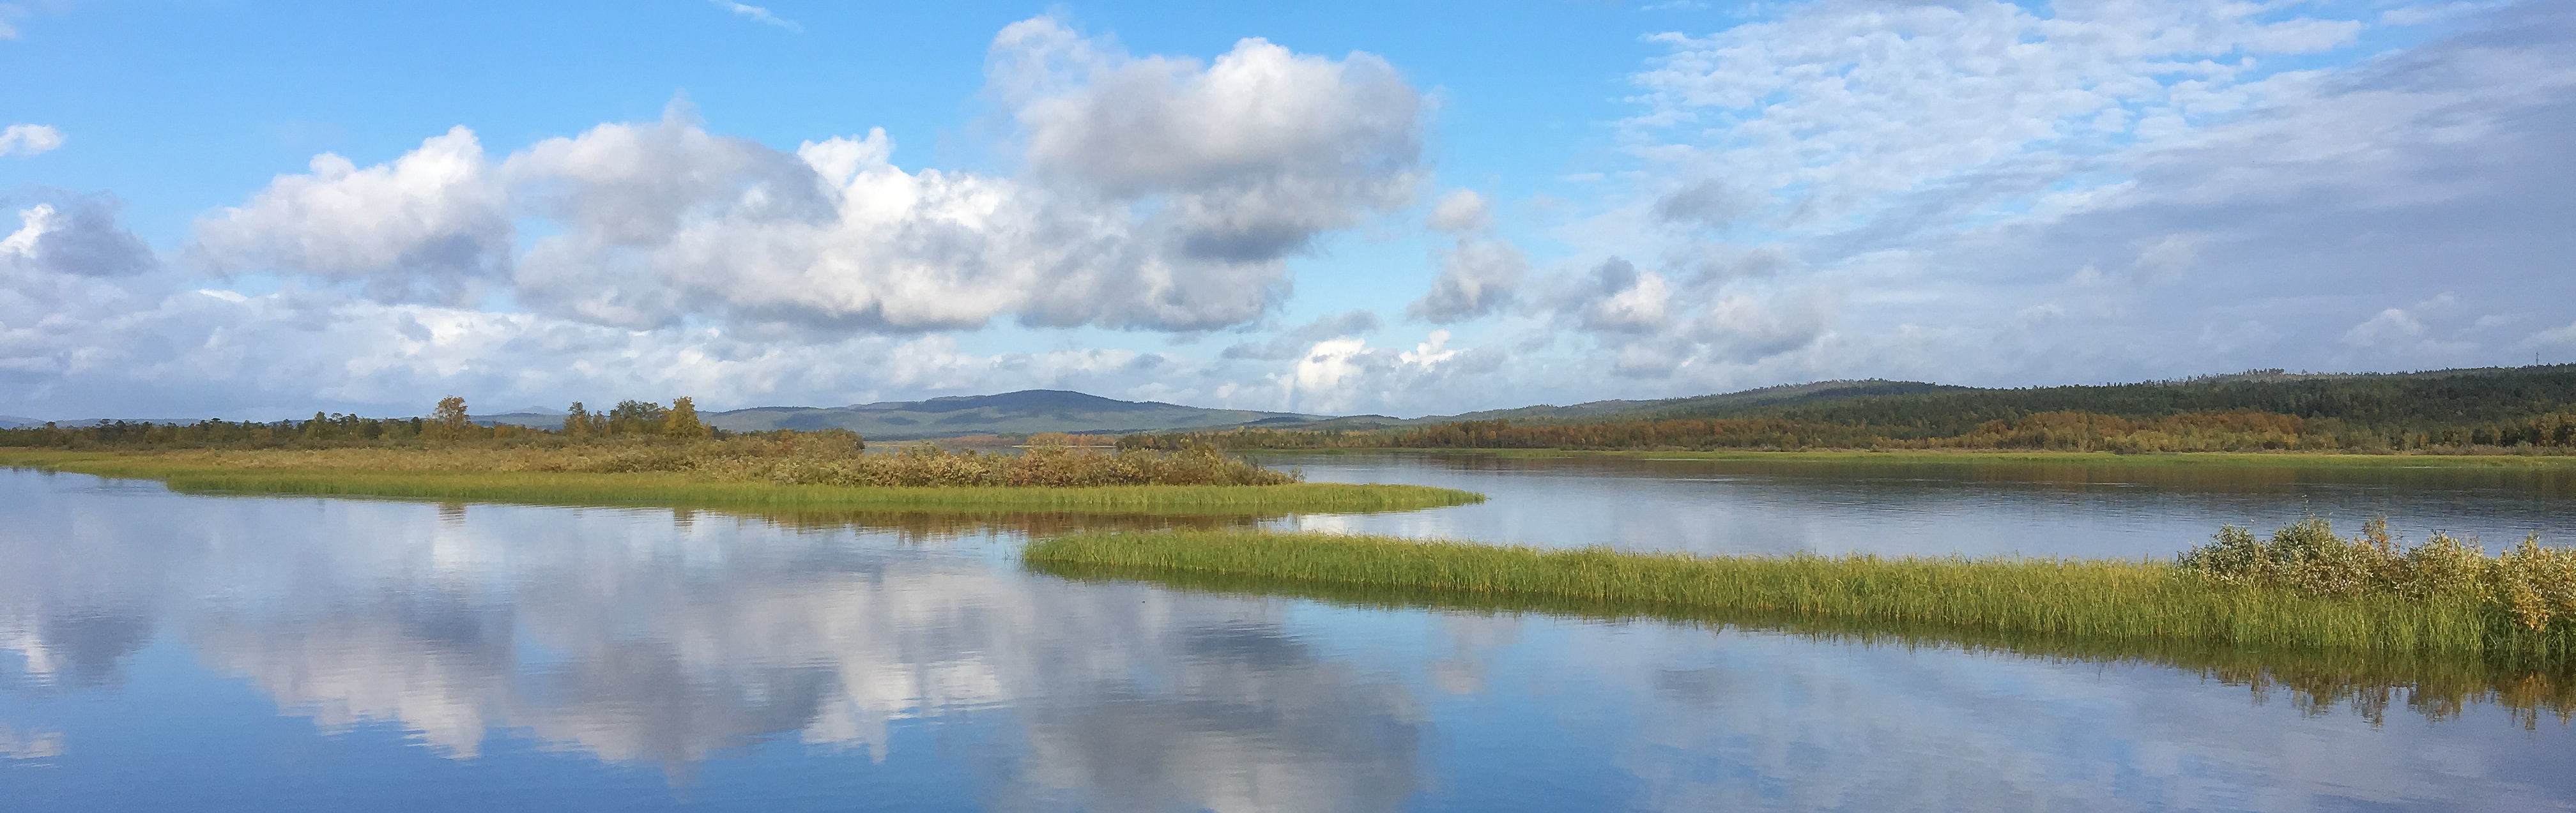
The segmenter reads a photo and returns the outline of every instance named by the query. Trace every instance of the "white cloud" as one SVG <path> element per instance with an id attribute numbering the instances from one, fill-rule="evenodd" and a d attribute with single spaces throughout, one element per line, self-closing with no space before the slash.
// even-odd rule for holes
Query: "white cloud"
<path id="1" fill-rule="evenodd" d="M 710 4 L 718 8 L 727 10 L 748 19 L 787 30 L 791 32 L 802 33 L 802 26 L 794 22 L 778 17 L 766 8 L 725 0 L 710 0 Z"/>
<path id="2" fill-rule="evenodd" d="M 327 152 L 311 159 L 309 174 L 280 176 L 247 203 L 205 217 L 197 223 L 193 256 L 217 272 L 287 271 L 362 282 L 374 296 L 395 301 L 467 302 L 481 293 L 481 284 L 505 276 L 513 234 L 507 193 L 473 133 L 460 125 L 386 164 L 360 169 L 345 157 Z"/>
<path id="3" fill-rule="evenodd" d="M 20 226 L 0 239 L 0 276 L 20 284 L 28 274 L 110 277 L 128 275 L 151 269 L 157 264 L 155 256 L 144 242 L 117 223 L 120 202 L 108 195 L 62 196 L 50 202 L 39 202 L 18 211 Z"/>
<path id="4" fill-rule="evenodd" d="M 60 131 L 52 126 L 20 123 L 0 128 L 0 157 L 28 157 L 44 153 L 60 147 L 66 140 Z M 13 34 L 6 27 L 4 23 L 0 23 L 0 35 Z"/>
<path id="5" fill-rule="evenodd" d="M 1424 172 L 1419 162 L 1426 114 L 1424 99 L 1383 59 L 1357 51 L 1340 60 L 1297 54 L 1260 38 L 1245 39 L 1207 65 L 1185 58 L 1125 56 L 1079 37 L 1052 18 L 1039 18 L 1006 27 L 993 44 L 990 92 L 1010 106 L 1023 132 L 1027 164 L 1036 175 L 1120 200 L 1162 196 L 1183 250 L 1193 257 L 1255 262 L 1301 248 L 1318 233 L 1352 224 L 1365 212 L 1390 210 L 1409 201 Z"/>
<path id="6" fill-rule="evenodd" d="M 1288 292 L 1287 258 L 1321 234 L 1410 201 L 1420 168 L 1424 100 L 1379 58 L 1358 52 L 1339 60 L 1296 54 L 1261 40 L 1246 40 L 1212 62 L 1126 55 L 1042 17 L 1007 27 L 993 43 L 990 91 L 1021 123 L 1027 170 L 1014 177 L 897 168 L 883 133 L 805 143 L 794 155 L 708 131 L 680 104 L 654 124 L 603 124 L 575 137 L 551 139 L 492 163 L 462 127 L 388 164 L 360 170 L 336 156 L 317 157 L 312 175 L 283 176 L 251 203 L 200 224 L 198 253 L 219 270 L 269 269 L 364 281 L 372 295 L 391 301 L 470 301 L 488 280 L 548 313 L 614 327 L 651 328 L 705 315 L 734 324 L 899 332 L 978 328 L 999 317 L 1034 325 L 1194 331 L 1253 322 Z M 532 213 L 558 228 L 513 257 L 511 216 Z"/>
<path id="7" fill-rule="evenodd" d="M 1528 268 L 1528 261 L 1518 245 L 1493 233 L 1488 199 L 1471 190 L 1457 190 L 1443 197 L 1425 219 L 1426 228 L 1456 236 L 1455 246 L 1436 255 L 1440 270 L 1427 293 L 1407 307 L 1408 316 L 1435 323 L 1446 324 L 1496 313 L 1514 304 Z"/>
<path id="8" fill-rule="evenodd" d="M 1528 262 L 1516 245 L 1498 238 L 1461 236 L 1453 249 L 1441 253 L 1439 257 L 1440 271 L 1428 293 L 1408 306 L 1408 315 L 1436 323 L 1449 323 L 1491 314 L 1511 305 L 1516 299 L 1519 286 L 1528 272 Z"/>
<path id="9" fill-rule="evenodd" d="M 1425 220 L 1425 226 L 1439 232 L 1456 233 L 1482 232 L 1490 227 L 1490 205 L 1483 196 L 1471 190 L 1457 190 L 1441 198 Z"/>
<path id="10" fill-rule="evenodd" d="M 1434 329 L 1410 350 L 1373 347 L 1363 338 L 1349 337 L 1315 342 L 1286 372 L 1270 377 L 1276 392 L 1289 404 L 1286 408 L 1300 411 L 1335 414 L 1388 405 L 1436 403 L 1434 393 L 1441 388 L 1488 376 L 1504 366 L 1505 355 L 1492 348 L 1450 348 L 1451 333 Z"/>

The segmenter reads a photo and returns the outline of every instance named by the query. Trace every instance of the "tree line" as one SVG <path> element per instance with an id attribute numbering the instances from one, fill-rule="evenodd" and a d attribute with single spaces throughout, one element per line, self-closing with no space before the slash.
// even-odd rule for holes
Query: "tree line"
<path id="1" fill-rule="evenodd" d="M 1121 443 L 1138 448 L 1177 448 L 1194 442 L 1240 449 L 1357 448 L 1767 449 L 2003 449 L 2138 452 L 2310 450 L 2363 452 L 2508 450 L 2576 453 L 2576 364 L 2537 367 L 2298 378 L 2274 370 L 2217 378 L 2115 385 L 2016 389 L 1962 389 L 1839 398 L 1784 405 L 1680 410 L 1589 419 L 1459 421 L 1421 427 L 1372 430 L 1245 429 L 1130 435 Z"/>
<path id="2" fill-rule="evenodd" d="M 318 448 L 348 446 L 396 446 L 469 441 L 642 442 L 717 439 L 734 434 L 705 423 L 690 397 L 676 397 L 668 408 L 655 401 L 624 400 L 605 412 L 589 411 L 581 401 L 572 403 L 560 428 L 550 429 L 472 420 L 464 398 L 451 396 L 438 402 L 427 417 L 377 418 L 318 412 L 308 419 L 263 422 L 211 419 L 190 423 L 114 421 L 67 427 L 52 422 L 36 427 L 0 429 L 0 447 L 128 449 L 143 448 Z"/>

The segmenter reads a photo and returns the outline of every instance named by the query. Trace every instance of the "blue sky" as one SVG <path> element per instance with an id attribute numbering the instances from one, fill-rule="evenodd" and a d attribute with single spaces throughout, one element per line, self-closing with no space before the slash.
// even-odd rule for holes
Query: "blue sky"
<path id="1" fill-rule="evenodd" d="M 2136 1 L 2064 3 L 964 4 L 641 3 L 380 5 L 19 1 L 0 4 L 0 308 L 0 413 L 40 417 L 409 413 L 448 393 L 493 407 L 694 395 L 710 407 L 844 403 L 1047 387 L 1206 405 L 1408 415 L 1612 397 L 1664 397 L 1830 378 L 1883 377 L 1999 385 L 2135 380 L 2262 367 L 2375 371 L 2576 359 L 2576 276 L 2569 273 L 2576 25 L 2559 3 Z"/>

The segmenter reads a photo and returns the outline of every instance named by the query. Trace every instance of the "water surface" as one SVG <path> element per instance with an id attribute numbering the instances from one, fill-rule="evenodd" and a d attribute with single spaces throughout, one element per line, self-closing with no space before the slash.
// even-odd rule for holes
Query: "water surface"
<path id="1" fill-rule="evenodd" d="M 1484 504 L 1402 514 L 1310 517 L 1279 523 L 1284 526 L 1553 546 L 1608 545 L 1625 549 L 1731 553 L 2015 554 L 2096 557 L 2168 556 L 2207 539 L 2224 523 L 2266 532 L 2309 515 L 2326 517 L 2350 532 L 2372 516 L 2388 517 L 2398 531 L 2417 541 L 2435 530 L 2483 540 L 2492 551 L 2537 533 L 2556 543 L 2576 538 L 2576 467 L 2551 470 L 1957 462 L 1869 462 L 1674 460 L 1598 455 L 1543 457 L 1399 453 L 1267 454 L 1265 464 L 1302 469 L 1313 481 L 1412 482 L 1478 491 L 1493 498 Z"/>
<path id="2" fill-rule="evenodd" d="M 986 524 L 770 519 L 662 509 L 564 508 L 172 495 L 155 484 L 0 470 L 0 795 L 9 810 L 539 809 L 1268 810 L 2576 810 L 2576 733 L 2554 717 L 2474 702 L 2452 715 L 2395 710 L 2380 718 L 2170 666 L 1891 645 L 1650 621 L 1375 606 L 1057 578 L 1024 571 L 1010 557 L 1027 529 L 1060 527 L 1063 517 Z M 1733 550 L 2165 550 L 2207 533 L 2207 522 L 2293 516 L 2330 493 L 2361 507 L 2457 507 L 2435 519 L 2492 537 L 2565 520 L 2559 485 L 2470 479 L 2431 493 L 2423 483 L 2084 484 L 1908 474 L 1867 480 L 1670 466 L 1388 457 L 1304 462 L 1310 476 L 1458 484 L 1495 494 L 1496 503 L 1393 516 L 1274 520 L 1570 544 Z"/>

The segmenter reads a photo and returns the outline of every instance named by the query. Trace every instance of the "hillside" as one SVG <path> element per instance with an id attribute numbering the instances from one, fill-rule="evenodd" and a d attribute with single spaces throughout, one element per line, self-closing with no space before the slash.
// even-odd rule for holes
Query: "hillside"
<path id="1" fill-rule="evenodd" d="M 2576 364 L 2378 374 L 2293 374 L 2278 370 L 2127 384 L 2013 388 L 1971 388 L 1900 382 L 1829 382 L 1679 399 L 1497 411 L 1374 426 L 1341 419 L 1268 431 L 1173 433 L 1129 438 L 1128 444 L 1163 448 L 1204 441 L 1239 448 L 1395 447 L 1404 448 L 1981 448 L 2138 451 L 2243 451 L 2289 449 L 2360 451 L 2467 450 L 2478 448 L 2576 449 Z"/>

